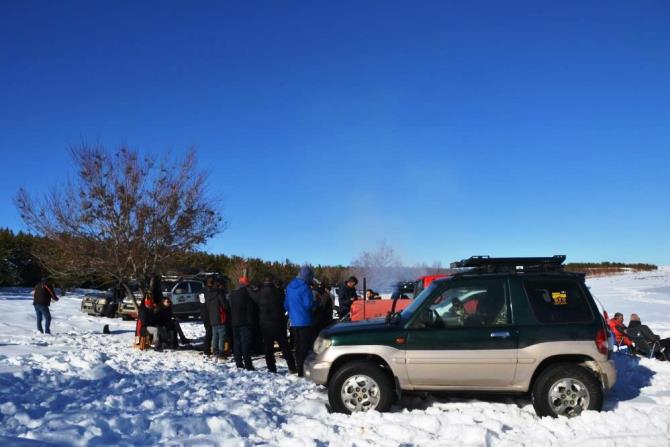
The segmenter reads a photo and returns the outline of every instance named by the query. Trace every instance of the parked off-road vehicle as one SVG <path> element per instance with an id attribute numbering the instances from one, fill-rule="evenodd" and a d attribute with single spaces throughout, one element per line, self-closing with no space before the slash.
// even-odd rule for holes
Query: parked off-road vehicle
<path id="1" fill-rule="evenodd" d="M 80 306 L 80 312 L 90 315 L 94 315 L 95 309 L 95 303 L 98 298 L 104 293 L 102 292 L 91 292 L 85 294 L 82 299 Z"/>
<path id="2" fill-rule="evenodd" d="M 173 304 L 172 305 L 173 315 L 178 318 L 200 317 L 200 304 L 198 296 L 204 288 L 204 282 L 198 279 L 180 279 L 174 286 L 169 294 Z"/>
<path id="3" fill-rule="evenodd" d="M 414 299 L 410 306 L 383 319 L 338 324 L 321 331 L 305 364 L 305 377 L 328 387 L 329 403 L 334 411 L 347 413 L 370 410 L 387 411 L 403 391 L 455 391 L 517 393 L 530 393 L 535 410 L 539 416 L 575 416 L 586 410 L 601 410 L 604 390 L 610 389 L 615 383 L 616 373 L 611 356 L 612 348 L 606 323 L 584 282 L 584 275 L 564 272 L 562 266 L 565 255 L 546 258 L 502 258 L 474 257 L 452 264 L 458 271 L 442 279 L 435 280 Z"/>
<path id="4" fill-rule="evenodd" d="M 80 308 L 82 312 L 92 316 L 99 316 L 113 318 L 117 317 L 117 313 L 119 306 L 122 302 L 123 298 L 114 288 L 103 291 L 99 291 L 86 293 L 82 299 Z"/>
<path id="5" fill-rule="evenodd" d="M 138 310 L 134 303 L 132 297 L 124 296 L 121 302 L 118 306 L 117 314 L 124 320 L 129 320 L 136 319 L 138 315 Z M 143 299 L 141 291 L 138 284 L 134 281 L 129 283 L 129 287 L 138 303 L 141 303 L 142 299 Z"/>

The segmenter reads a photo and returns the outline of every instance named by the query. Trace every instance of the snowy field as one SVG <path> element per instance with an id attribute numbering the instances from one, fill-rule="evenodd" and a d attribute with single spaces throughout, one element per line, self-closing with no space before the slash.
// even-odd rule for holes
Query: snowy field
<path id="1" fill-rule="evenodd" d="M 388 414 L 370 413 L 351 416 L 327 413 L 325 406 L 327 399 L 325 390 L 295 376 L 287 376 L 285 366 L 277 376 L 266 372 L 263 359 L 255 361 L 258 372 L 237 371 L 231 363 L 215 364 L 194 351 L 141 352 L 132 348 L 134 322 L 85 316 L 79 312 L 81 295 L 68 294 L 52 306 L 52 336 L 37 334 L 30 293 L 28 289 L 0 289 L 0 446 L 75 445 L 201 445 L 364 446 L 369 445 L 539 446 L 543 445 L 580 446 L 670 446 L 670 364 L 616 354 L 619 379 L 615 389 L 607 394 L 604 413 L 587 412 L 574 419 L 537 418 L 527 398 L 407 397 Z M 656 272 L 631 274 L 588 280 L 591 290 L 611 314 L 620 310 L 627 318 L 634 311 L 661 336 L 670 336 L 670 267 Z M 198 340 L 205 333 L 201 325 L 195 322 L 183 324 L 187 337 Z M 102 335 L 103 324 L 110 324 L 112 335 Z"/>

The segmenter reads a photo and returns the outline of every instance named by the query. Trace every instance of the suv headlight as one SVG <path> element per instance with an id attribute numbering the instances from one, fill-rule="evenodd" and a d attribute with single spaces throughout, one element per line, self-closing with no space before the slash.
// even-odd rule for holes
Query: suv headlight
<path id="1" fill-rule="evenodd" d="M 329 348 L 332 344 L 332 339 L 328 338 L 317 337 L 315 341 L 313 346 L 313 350 L 316 355 L 319 355 Z"/>

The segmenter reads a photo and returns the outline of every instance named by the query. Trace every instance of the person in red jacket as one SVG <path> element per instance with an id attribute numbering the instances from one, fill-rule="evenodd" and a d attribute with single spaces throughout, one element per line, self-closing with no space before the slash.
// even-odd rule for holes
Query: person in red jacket
<path id="1" fill-rule="evenodd" d="M 621 313 L 617 312 L 612 319 L 609 320 L 608 324 L 610 328 L 614 335 L 617 345 L 621 345 L 624 344 L 630 348 L 633 348 L 633 343 L 627 335 L 627 328 L 623 322 L 624 318 Z"/>
<path id="2" fill-rule="evenodd" d="M 49 284 L 48 279 L 45 277 L 36 285 L 32 293 L 33 295 L 33 304 L 36 314 L 37 326 L 37 330 L 41 333 L 51 334 L 50 330 L 51 316 L 49 309 L 52 300 L 57 301 L 59 300 L 53 287 Z M 42 326 L 42 321 L 43 317 L 45 321 L 45 326 L 43 330 Z"/>

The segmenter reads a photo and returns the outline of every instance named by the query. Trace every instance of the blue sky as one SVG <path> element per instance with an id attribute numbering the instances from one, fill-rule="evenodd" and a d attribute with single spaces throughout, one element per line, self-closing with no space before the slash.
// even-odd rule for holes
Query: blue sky
<path id="1" fill-rule="evenodd" d="M 345 263 L 385 239 L 408 263 L 456 260 L 476 253 L 501 256 L 566 254 L 571 261 L 621 260 L 670 264 L 670 25 L 670 4 L 664 1 L 478 2 L 319 1 L 315 2 L 90 2 L 4 1 L 0 3 L 0 149 L 4 167 L 0 182 L 1 227 L 23 228 L 12 201 L 20 185 L 37 194 L 73 174 L 67 148 L 82 142 L 100 142 L 112 149 L 122 143 L 156 155 L 168 150 L 177 155 L 193 144 L 199 149 L 201 167 L 210 172 L 210 193 L 220 201 L 230 228 L 206 246 L 212 252 L 319 263 Z"/>

